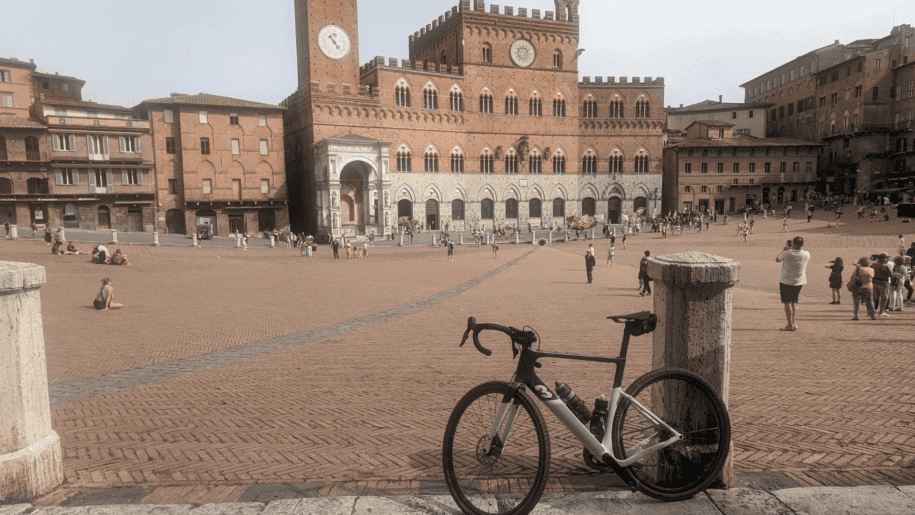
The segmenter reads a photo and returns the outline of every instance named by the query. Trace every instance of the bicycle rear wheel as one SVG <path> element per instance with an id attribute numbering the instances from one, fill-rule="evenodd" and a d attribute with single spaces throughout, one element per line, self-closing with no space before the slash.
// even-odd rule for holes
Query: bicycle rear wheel
<path id="1" fill-rule="evenodd" d="M 479 515 L 497 514 L 525 515 L 535 507 L 543 492 L 548 476 L 550 461 L 550 446 L 546 425 L 538 408 L 523 390 L 515 394 L 511 402 L 516 414 L 506 441 L 502 440 L 509 415 L 505 416 L 489 452 L 485 452 L 485 445 L 497 412 L 509 387 L 508 383 L 496 381 L 481 384 L 468 392 L 457 404 L 446 427 L 443 446 L 443 464 L 447 485 L 455 501 L 464 512 Z"/>
<path id="2" fill-rule="evenodd" d="M 708 486 L 724 465 L 729 450 L 731 433 L 729 416 L 722 400 L 709 383 L 694 373 L 680 369 L 660 369 L 648 373 L 639 378 L 625 392 L 682 435 L 683 439 L 655 453 L 645 456 L 625 469 L 637 482 L 636 488 L 654 498 L 666 501 L 682 500 L 691 497 Z M 613 450 L 617 458 L 624 459 L 670 438 L 671 434 L 661 426 L 654 423 L 637 410 L 633 403 L 623 398 L 620 402 L 613 421 Z"/>

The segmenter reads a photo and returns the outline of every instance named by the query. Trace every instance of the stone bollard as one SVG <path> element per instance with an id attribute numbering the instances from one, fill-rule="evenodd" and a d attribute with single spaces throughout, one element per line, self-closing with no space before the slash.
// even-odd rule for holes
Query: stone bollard
<path id="1" fill-rule="evenodd" d="M 536 230 L 531 229 L 531 238 L 532 236 L 531 243 L 532 245 L 536 245 L 537 243 L 537 237 Z"/>
<path id="2" fill-rule="evenodd" d="M 436 246 L 436 236 L 434 235 L 432 235 L 432 244 L 431 244 L 433 247 Z"/>
<path id="3" fill-rule="evenodd" d="M 198 242 L 197 235 L 195 232 L 192 236 L 192 246 L 196 247 L 198 246 Z"/>
<path id="4" fill-rule="evenodd" d="M 62 227 L 60 228 L 61 240 L 64 242 L 66 242 L 66 230 Z"/>
<path id="5" fill-rule="evenodd" d="M 569 234 L 566 230 L 565 235 L 565 242 L 568 243 L 569 241 Z"/>
<path id="6" fill-rule="evenodd" d="M 460 245 L 464 245 L 464 238 L 463 234 L 460 234 L 459 237 L 459 243 Z"/>
<path id="7" fill-rule="evenodd" d="M 118 243 L 117 236 L 117 230 L 112 229 L 111 232 L 111 238 L 112 236 L 111 242 L 112 244 L 116 244 Z"/>
<path id="8" fill-rule="evenodd" d="M 399 247 L 403 247 L 404 245 L 404 235 L 401 233 L 399 237 L 399 242 L 397 246 Z"/>
<path id="9" fill-rule="evenodd" d="M 11 225 L 10 226 L 10 231 L 9 238 L 12 240 L 18 240 L 17 225 L 13 224 Z"/>
<path id="10" fill-rule="evenodd" d="M 153 245 L 155 246 L 159 246 L 159 233 L 157 232 L 153 232 Z"/>
<path id="11" fill-rule="evenodd" d="M 270 248 L 274 248 L 276 247 L 276 243 L 275 238 L 273 234 L 270 234 Z"/>
<path id="12" fill-rule="evenodd" d="M 0 261 L 0 327 L 0 333 L 6 336 L 0 339 L 0 415 L 0 499 L 14 502 L 26 502 L 52 490 L 63 482 L 61 443 L 58 434 L 52 429 L 40 300 L 40 287 L 46 280 L 45 268 L 38 265 Z"/>
<path id="13" fill-rule="evenodd" d="M 548 231 L 548 245 L 552 245 L 552 231 Z"/>
<path id="14" fill-rule="evenodd" d="M 235 234 L 235 248 L 241 248 L 241 238 L 240 234 Z"/>
<path id="15" fill-rule="evenodd" d="M 648 264 L 648 276 L 655 280 L 654 309 L 658 317 L 658 325 L 654 333 L 652 368 L 673 367 L 682 368 L 698 373 L 718 391 L 727 407 L 729 392 L 733 287 L 739 279 L 740 265 L 737 261 L 696 251 L 689 251 L 650 258 Z M 733 485 L 733 442 L 728 459 L 717 482 L 727 488 Z"/>
<path id="16" fill-rule="evenodd" d="M 517 232 L 515 232 L 515 245 L 520 244 L 519 235 L 519 233 Z"/>
<path id="17" fill-rule="evenodd" d="M 594 232 L 595 230 L 592 226 L 591 230 L 591 234 L 590 239 L 593 240 L 594 240 Z"/>

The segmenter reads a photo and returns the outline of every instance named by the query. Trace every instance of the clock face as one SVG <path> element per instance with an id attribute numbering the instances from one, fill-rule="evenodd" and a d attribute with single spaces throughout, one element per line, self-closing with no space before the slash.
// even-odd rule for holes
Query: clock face
<path id="1" fill-rule="evenodd" d="M 526 67 L 532 64 L 536 56 L 536 52 L 534 47 L 530 41 L 524 40 L 517 40 L 511 45 L 510 54 L 513 61 L 519 66 Z"/>
<path id="2" fill-rule="evenodd" d="M 323 54 L 331 59 L 338 60 L 342 59 L 350 52 L 351 46 L 350 38 L 342 28 L 334 25 L 329 25 L 321 29 L 318 35 L 318 41 L 319 47 Z"/>

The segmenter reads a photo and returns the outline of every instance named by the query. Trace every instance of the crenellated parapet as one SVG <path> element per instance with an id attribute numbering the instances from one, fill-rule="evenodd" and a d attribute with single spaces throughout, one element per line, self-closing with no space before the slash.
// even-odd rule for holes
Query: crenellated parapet
<path id="1" fill-rule="evenodd" d="M 377 68 L 397 68 L 407 70 L 435 73 L 454 75 L 462 75 L 461 66 L 455 65 L 445 65 L 430 61 L 421 61 L 406 59 L 399 60 L 396 58 L 386 58 L 382 56 L 377 56 L 372 60 L 360 67 L 360 75 L 363 75 Z"/>
<path id="2" fill-rule="evenodd" d="M 616 88 L 623 87 L 637 87 L 641 88 L 648 87 L 664 87 L 664 77 L 653 78 L 649 76 L 644 78 L 638 77 L 632 77 L 630 82 L 629 77 L 619 77 L 619 81 L 615 76 L 607 76 L 605 82 L 604 77 L 600 76 L 595 77 L 593 82 L 591 76 L 586 76 L 579 82 L 579 86 L 592 87 L 612 87 Z"/>
<path id="3" fill-rule="evenodd" d="M 545 11 L 542 18 L 540 9 L 518 8 L 516 13 L 514 6 L 505 6 L 500 9 L 499 4 L 491 4 L 487 13 L 485 1 L 477 0 L 471 5 L 471 0 L 461 0 L 461 5 L 453 7 L 424 27 L 409 36 L 409 45 L 410 55 L 416 55 L 414 49 L 419 49 L 452 27 L 458 18 L 464 13 L 472 13 L 489 17 L 498 17 L 503 19 L 507 17 L 539 21 L 544 21 L 575 25 L 579 25 L 579 16 L 575 13 L 569 20 L 566 11 L 562 10 L 558 12 L 550 11 Z"/>

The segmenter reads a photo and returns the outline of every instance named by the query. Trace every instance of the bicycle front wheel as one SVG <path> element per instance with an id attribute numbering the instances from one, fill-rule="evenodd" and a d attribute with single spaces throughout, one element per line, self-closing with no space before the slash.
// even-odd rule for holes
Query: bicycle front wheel
<path id="1" fill-rule="evenodd" d="M 625 469 L 638 481 L 636 488 L 654 498 L 666 501 L 674 501 L 690 498 L 709 485 L 722 468 L 729 451 L 731 430 L 727 410 L 722 400 L 709 383 L 694 373 L 680 369 L 659 369 L 639 377 L 625 392 L 682 435 L 683 439 L 657 452 L 645 456 Z M 670 438 L 671 433 L 645 416 L 630 400 L 623 398 L 620 402 L 612 426 L 614 455 L 623 460 Z"/>
<path id="2" fill-rule="evenodd" d="M 452 413 L 446 428 L 443 446 L 443 464 L 447 485 L 455 501 L 464 512 L 479 515 L 494 514 L 525 515 L 535 507 L 543 492 L 548 476 L 550 460 L 550 447 L 546 425 L 538 408 L 525 392 L 519 390 L 513 398 L 488 452 L 485 447 L 498 410 L 510 385 L 504 382 L 488 382 L 473 388 L 460 400 Z"/>

